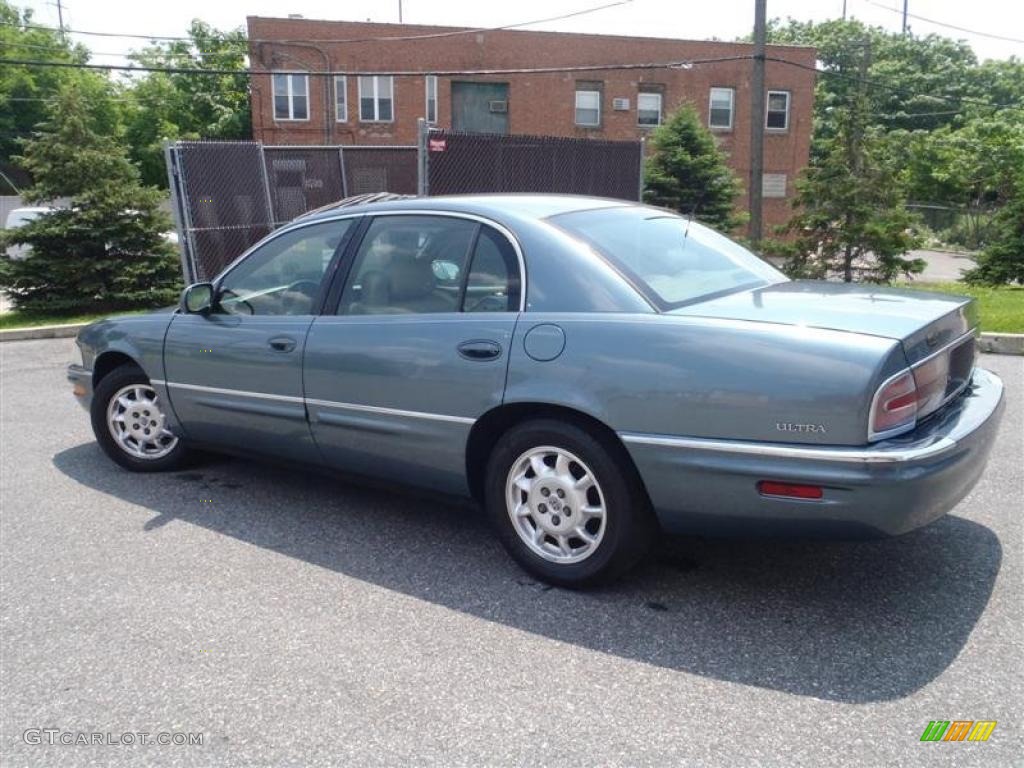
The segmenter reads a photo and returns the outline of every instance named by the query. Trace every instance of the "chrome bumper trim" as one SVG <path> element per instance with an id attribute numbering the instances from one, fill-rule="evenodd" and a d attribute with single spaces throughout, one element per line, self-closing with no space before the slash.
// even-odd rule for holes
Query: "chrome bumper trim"
<path id="1" fill-rule="evenodd" d="M 939 435 L 909 444 L 883 443 L 863 448 L 836 446 L 816 446 L 747 441 L 735 441 L 707 438 L 626 433 L 619 433 L 620 438 L 627 444 L 647 445 L 678 449 L 818 461 L 839 462 L 858 464 L 880 464 L 913 462 L 935 457 L 954 449 L 960 440 L 969 435 L 989 419 L 998 408 L 1003 396 L 1003 384 L 997 376 L 981 369 L 975 369 L 974 375 L 987 390 L 990 406 L 979 414 L 976 409 L 964 422 L 953 427 L 948 434 Z"/>

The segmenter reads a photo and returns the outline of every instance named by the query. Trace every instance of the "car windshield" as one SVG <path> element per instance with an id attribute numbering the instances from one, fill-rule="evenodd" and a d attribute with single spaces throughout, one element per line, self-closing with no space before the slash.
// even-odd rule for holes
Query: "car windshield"
<path id="1" fill-rule="evenodd" d="M 665 211 L 638 206 L 572 212 L 551 217 L 549 221 L 570 234 L 586 242 L 602 255 L 660 310 L 665 311 L 712 297 L 786 281 L 783 274 L 734 241 L 704 226 Z"/>

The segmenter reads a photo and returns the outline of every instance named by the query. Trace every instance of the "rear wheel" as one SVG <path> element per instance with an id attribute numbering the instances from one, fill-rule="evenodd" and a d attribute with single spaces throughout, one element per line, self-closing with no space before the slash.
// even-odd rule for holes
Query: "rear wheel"
<path id="1" fill-rule="evenodd" d="M 133 364 L 125 364 L 108 373 L 96 387 L 91 406 L 92 427 L 98 443 L 107 455 L 121 466 L 133 471 L 163 471 L 179 468 L 186 457 L 186 448 L 180 439 L 167 428 L 165 405 L 142 370 Z"/>
<path id="2" fill-rule="evenodd" d="M 506 549 L 522 567 L 542 580 L 565 587 L 582 587 L 610 580 L 630 569 L 646 553 L 656 527 L 643 488 L 625 452 L 569 422 L 545 419 L 528 422 L 512 428 L 499 440 L 489 460 L 486 485 L 486 509 Z"/>

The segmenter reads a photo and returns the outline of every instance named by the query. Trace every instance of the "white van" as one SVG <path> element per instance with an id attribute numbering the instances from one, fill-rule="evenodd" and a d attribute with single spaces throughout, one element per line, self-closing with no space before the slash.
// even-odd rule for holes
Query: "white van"
<path id="1" fill-rule="evenodd" d="M 58 207 L 49 206 L 18 207 L 9 212 L 5 225 L 5 229 L 13 229 L 21 226 L 48 212 L 59 210 Z M 30 249 L 29 245 L 13 245 L 8 247 L 7 252 L 8 257 L 12 259 L 22 259 L 26 258 Z M 175 229 L 162 233 L 163 239 L 173 245 L 178 246 L 178 235 Z"/>
<path id="2" fill-rule="evenodd" d="M 12 209 L 8 214 L 5 224 L 5 229 L 16 229 L 46 213 L 57 209 L 46 206 L 36 206 L 34 207 L 23 207 Z M 28 254 L 31 246 L 25 245 L 12 245 L 7 248 L 7 256 L 12 259 L 24 259 Z"/>

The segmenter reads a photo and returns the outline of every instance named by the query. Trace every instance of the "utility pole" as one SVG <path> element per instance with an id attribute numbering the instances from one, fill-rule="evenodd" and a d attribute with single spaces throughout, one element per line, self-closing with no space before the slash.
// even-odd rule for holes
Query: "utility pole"
<path id="1" fill-rule="evenodd" d="M 751 86 L 751 117 L 750 156 L 749 205 L 750 214 L 749 237 L 755 250 L 759 248 L 762 235 L 762 198 L 765 107 L 766 6 L 766 0 L 755 0 L 754 50 Z"/>
<path id="2" fill-rule="evenodd" d="M 859 185 L 864 165 L 863 140 L 867 107 L 867 81 L 872 55 L 870 38 L 862 43 L 862 55 L 858 69 L 858 80 L 856 94 L 849 106 L 848 124 L 847 156 L 851 171 L 856 180 L 854 183 Z M 848 241 L 844 247 L 843 266 L 844 282 L 853 281 L 853 263 L 855 255 L 854 244 Z M 853 213 L 849 209 L 845 216 L 845 229 L 849 232 L 853 227 Z"/>
<path id="3" fill-rule="evenodd" d="M 58 13 L 59 29 L 60 36 L 62 42 L 66 42 L 65 37 L 63 17 L 63 13 L 62 0 L 56 0 L 56 5 Z"/>
<path id="4" fill-rule="evenodd" d="M 402 0 L 398 0 L 398 19 L 399 23 L 403 23 L 403 17 Z"/>
<path id="5" fill-rule="evenodd" d="M 902 34 L 906 35 L 908 27 L 908 0 L 903 0 L 902 23 Z"/>

